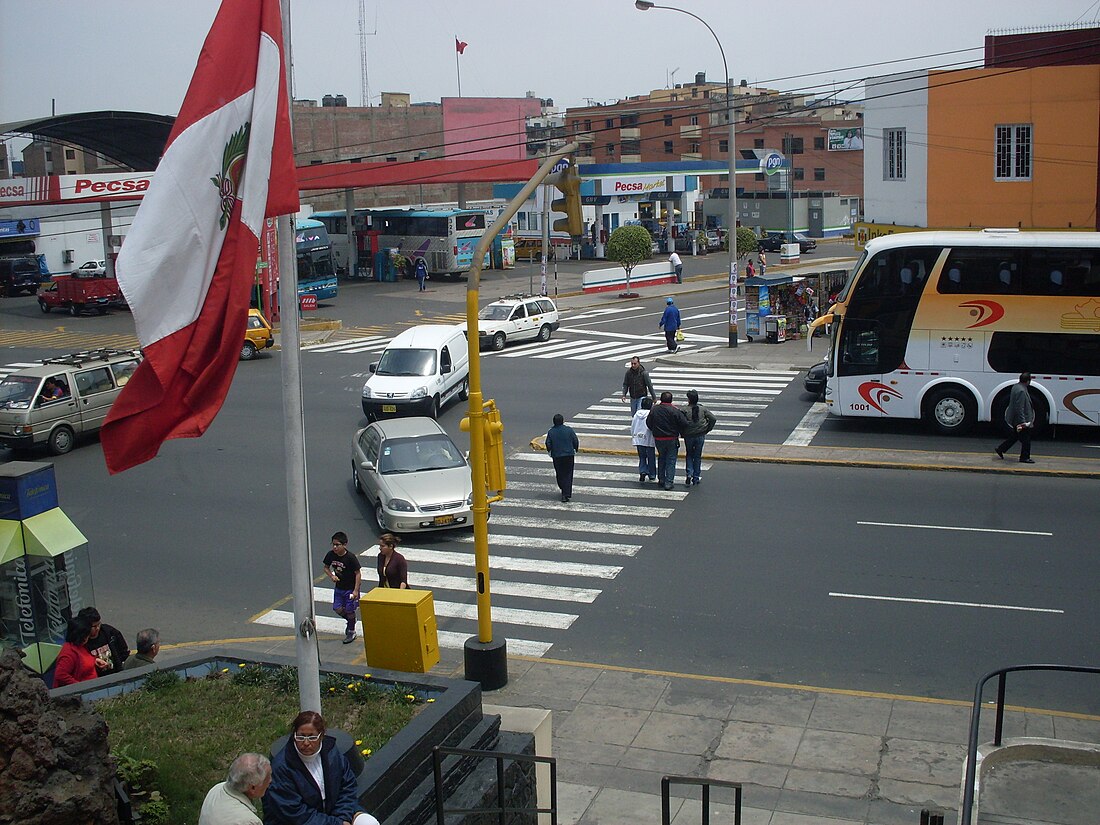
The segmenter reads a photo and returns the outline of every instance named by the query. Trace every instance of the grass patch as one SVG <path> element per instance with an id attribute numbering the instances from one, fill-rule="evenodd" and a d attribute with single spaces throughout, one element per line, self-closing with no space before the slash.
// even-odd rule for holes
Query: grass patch
<path id="1" fill-rule="evenodd" d="M 288 724 L 299 712 L 296 669 L 249 665 L 220 671 L 202 679 L 183 681 L 172 671 L 157 671 L 140 690 L 96 702 L 94 707 L 108 721 L 111 752 L 129 760 L 148 760 L 156 765 L 155 788 L 169 807 L 167 822 L 177 825 L 194 825 L 206 793 L 215 784 L 224 780 L 229 763 L 242 752 L 251 751 L 267 754 L 273 741 L 288 732 Z M 375 752 L 414 717 L 425 701 L 435 701 L 418 696 L 403 686 L 377 685 L 368 679 L 329 674 L 322 679 L 323 714 L 329 727 L 350 732 L 361 750 Z"/>

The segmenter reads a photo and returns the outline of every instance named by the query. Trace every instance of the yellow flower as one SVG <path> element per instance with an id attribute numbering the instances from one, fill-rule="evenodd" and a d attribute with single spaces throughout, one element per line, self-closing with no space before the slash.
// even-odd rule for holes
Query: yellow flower
<path id="1" fill-rule="evenodd" d="M 416 697 L 414 695 L 410 694 L 406 694 L 405 697 L 407 700 L 414 701 Z"/>
<path id="2" fill-rule="evenodd" d="M 223 673 L 227 673 L 229 672 L 229 668 L 223 668 L 221 672 Z"/>
<path id="3" fill-rule="evenodd" d="M 430 698 L 425 701 L 428 703 L 434 703 L 436 700 L 434 698 Z"/>
<path id="4" fill-rule="evenodd" d="M 347 686 L 348 689 L 352 689 L 355 687 L 354 683 L 348 683 Z"/>
<path id="5" fill-rule="evenodd" d="M 361 754 L 364 756 L 370 756 L 372 752 L 372 750 L 368 748 L 365 748 L 361 750 Z"/>
<path id="6" fill-rule="evenodd" d="M 355 741 L 355 745 L 358 746 L 362 745 L 363 741 L 364 740 L 358 739 L 356 740 Z"/>
<path id="7" fill-rule="evenodd" d="M 329 692 L 335 692 L 335 687 L 330 687 L 329 690 Z"/>
<path id="8" fill-rule="evenodd" d="M 365 673 L 363 676 L 364 679 L 369 679 L 371 678 L 371 674 L 369 673 Z"/>
<path id="9" fill-rule="evenodd" d="M 245 663 L 241 663 L 237 666 L 240 668 L 244 668 L 247 667 L 247 664 Z"/>

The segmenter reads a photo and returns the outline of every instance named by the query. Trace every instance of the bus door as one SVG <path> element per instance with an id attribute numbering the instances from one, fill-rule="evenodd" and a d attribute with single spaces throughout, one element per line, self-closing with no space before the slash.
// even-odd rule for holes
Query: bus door
<path id="1" fill-rule="evenodd" d="M 883 384 L 880 360 L 880 323 L 876 320 L 845 317 L 841 322 L 837 344 L 835 393 L 832 398 L 836 414 L 847 416 L 880 417 L 889 414 L 887 406 L 892 398 L 900 397 L 900 392 Z"/>

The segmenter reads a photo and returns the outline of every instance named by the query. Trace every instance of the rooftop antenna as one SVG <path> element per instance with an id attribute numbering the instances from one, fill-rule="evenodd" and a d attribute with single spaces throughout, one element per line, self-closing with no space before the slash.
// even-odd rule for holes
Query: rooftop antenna
<path id="1" fill-rule="evenodd" d="M 667 79 L 668 84 L 667 88 L 674 88 L 674 80 L 675 74 L 680 70 L 680 66 L 670 71 Z"/>
<path id="2" fill-rule="evenodd" d="M 368 107 L 370 103 L 370 97 L 368 71 L 367 48 L 366 36 L 377 35 L 377 7 L 374 30 L 369 32 L 366 29 L 366 0 L 359 0 L 359 42 L 361 73 L 361 107 Z"/>

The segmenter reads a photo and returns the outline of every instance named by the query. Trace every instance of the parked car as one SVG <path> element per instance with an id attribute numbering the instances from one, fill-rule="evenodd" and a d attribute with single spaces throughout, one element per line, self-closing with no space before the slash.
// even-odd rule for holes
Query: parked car
<path id="1" fill-rule="evenodd" d="M 250 308 L 248 316 L 245 337 L 240 353 L 240 360 L 245 361 L 252 360 L 260 350 L 272 347 L 274 343 L 274 335 L 271 325 L 258 309 Z"/>
<path id="2" fill-rule="evenodd" d="M 827 376 L 827 361 L 822 361 L 808 368 L 804 381 L 804 388 L 806 392 L 811 394 L 818 398 L 822 397 L 825 391 Z"/>
<path id="3" fill-rule="evenodd" d="M 378 526 L 382 531 L 405 532 L 434 531 L 472 526 L 472 481 L 470 468 L 463 453 L 437 422 L 431 418 L 417 416 L 375 422 L 357 431 L 352 442 L 352 481 L 354 489 L 372 504 Z"/>
<path id="4" fill-rule="evenodd" d="M 778 233 L 771 233 L 763 236 L 758 240 L 758 247 L 767 252 L 780 252 L 782 244 L 789 243 L 798 243 L 801 254 L 815 250 L 817 245 L 815 240 L 801 233 L 795 233 L 791 236 Z"/>
<path id="5" fill-rule="evenodd" d="M 705 234 L 706 242 L 706 247 L 708 251 L 715 251 L 723 249 L 724 246 L 722 237 L 718 230 L 707 230 Z"/>
<path id="6" fill-rule="evenodd" d="M 503 349 L 508 341 L 536 340 L 548 342 L 552 333 L 560 328 L 559 312 L 553 299 L 525 294 L 513 294 L 501 298 L 485 306 L 478 314 L 479 347 L 498 351 Z M 466 325 L 462 323 L 461 327 L 465 333 Z"/>
<path id="7" fill-rule="evenodd" d="M 794 239 L 799 245 L 801 253 L 804 253 L 816 250 L 817 244 L 815 240 L 801 233 L 794 233 Z"/>
<path id="8" fill-rule="evenodd" d="M 9 296 L 15 296 L 21 293 L 31 295 L 35 294 L 42 278 L 36 256 L 31 255 L 14 257 L 0 258 L 0 291 Z"/>
<path id="9" fill-rule="evenodd" d="M 24 450 L 43 445 L 54 455 L 67 454 L 75 445 L 79 435 L 98 432 L 112 404 L 141 362 L 142 354 L 137 350 L 100 349 L 79 352 L 47 360 L 5 376 L 0 383 L 0 444 L 16 450 Z"/>
<path id="10" fill-rule="evenodd" d="M 105 260 L 91 260 L 85 262 L 71 272 L 75 275 L 87 275 L 91 276 L 98 275 L 105 275 L 107 271 Z"/>
<path id="11" fill-rule="evenodd" d="M 778 233 L 771 233 L 761 236 L 758 240 L 758 248 L 763 251 L 768 252 L 780 252 L 782 244 L 785 242 L 784 236 Z"/>

